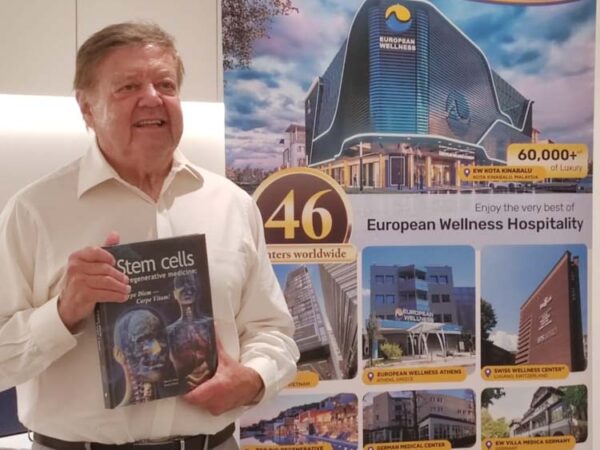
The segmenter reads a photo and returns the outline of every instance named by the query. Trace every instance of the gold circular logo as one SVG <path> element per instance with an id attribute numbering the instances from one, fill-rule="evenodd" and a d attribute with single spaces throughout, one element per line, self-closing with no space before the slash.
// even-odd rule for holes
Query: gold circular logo
<path id="1" fill-rule="evenodd" d="M 263 181 L 255 191 L 254 197 L 262 214 L 267 244 L 322 244 L 345 243 L 349 240 L 351 229 L 349 205 L 344 191 L 335 180 L 319 170 L 307 168 L 292 168 L 278 171 Z"/>

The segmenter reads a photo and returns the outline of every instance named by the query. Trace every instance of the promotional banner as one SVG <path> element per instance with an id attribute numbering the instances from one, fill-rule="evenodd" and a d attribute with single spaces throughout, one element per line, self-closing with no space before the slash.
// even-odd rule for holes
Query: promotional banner
<path id="1" fill-rule="evenodd" d="M 240 444 L 245 448 L 385 449 L 476 448 L 499 450 L 592 448 L 590 317 L 591 282 L 595 5 L 593 0 L 552 1 L 518 0 L 266 0 L 243 3 L 236 12 L 225 1 L 223 13 L 227 176 L 255 197 L 262 214 L 269 254 L 296 326 L 294 337 L 300 349 L 299 376 L 278 398 L 248 411 L 240 421 Z"/>

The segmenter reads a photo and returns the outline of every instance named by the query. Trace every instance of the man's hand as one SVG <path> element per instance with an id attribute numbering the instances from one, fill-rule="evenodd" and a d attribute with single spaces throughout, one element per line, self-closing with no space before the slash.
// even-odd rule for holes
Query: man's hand
<path id="1" fill-rule="evenodd" d="M 263 383 L 261 378 L 255 370 L 244 366 L 229 356 L 218 343 L 218 367 L 213 377 L 183 396 L 188 402 L 206 409 L 213 415 L 218 415 L 237 407 L 253 403 L 263 388 Z"/>
<path id="2" fill-rule="evenodd" d="M 66 272 L 65 284 L 59 298 L 58 305 L 58 312 L 63 322 L 68 329 L 73 332 L 79 323 L 93 312 L 94 307 L 97 302 L 122 302 L 126 300 L 131 289 L 129 285 L 127 276 L 114 267 L 115 259 L 109 252 L 99 247 L 86 247 L 70 255 L 68 261 Z M 104 246 L 119 244 L 119 235 L 115 232 L 111 232 L 106 239 Z"/>

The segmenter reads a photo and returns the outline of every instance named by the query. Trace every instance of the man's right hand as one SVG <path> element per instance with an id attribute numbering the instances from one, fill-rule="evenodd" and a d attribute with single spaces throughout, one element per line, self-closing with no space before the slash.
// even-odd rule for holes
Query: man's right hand
<path id="1" fill-rule="evenodd" d="M 100 247 L 87 247 L 71 254 L 68 260 L 64 287 L 58 301 L 58 313 L 66 327 L 73 332 L 81 321 L 91 315 L 97 302 L 125 302 L 131 289 L 127 276 L 114 267 L 115 259 L 109 252 Z M 119 243 L 119 234 L 112 231 L 105 240 L 104 246 L 115 245 Z"/>

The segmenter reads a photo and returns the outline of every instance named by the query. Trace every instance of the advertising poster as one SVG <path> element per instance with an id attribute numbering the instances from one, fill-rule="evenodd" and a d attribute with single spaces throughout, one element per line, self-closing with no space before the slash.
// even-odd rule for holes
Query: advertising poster
<path id="1" fill-rule="evenodd" d="M 296 325 L 294 337 L 301 352 L 298 377 L 277 399 L 249 411 L 239 422 L 242 448 L 347 449 L 387 450 L 441 448 L 480 448 L 485 450 L 592 449 L 591 379 L 591 281 L 594 76 L 596 4 L 594 0 L 266 0 L 241 2 L 237 11 L 224 1 L 223 22 L 227 176 L 255 197 L 262 214 L 270 258 Z"/>

